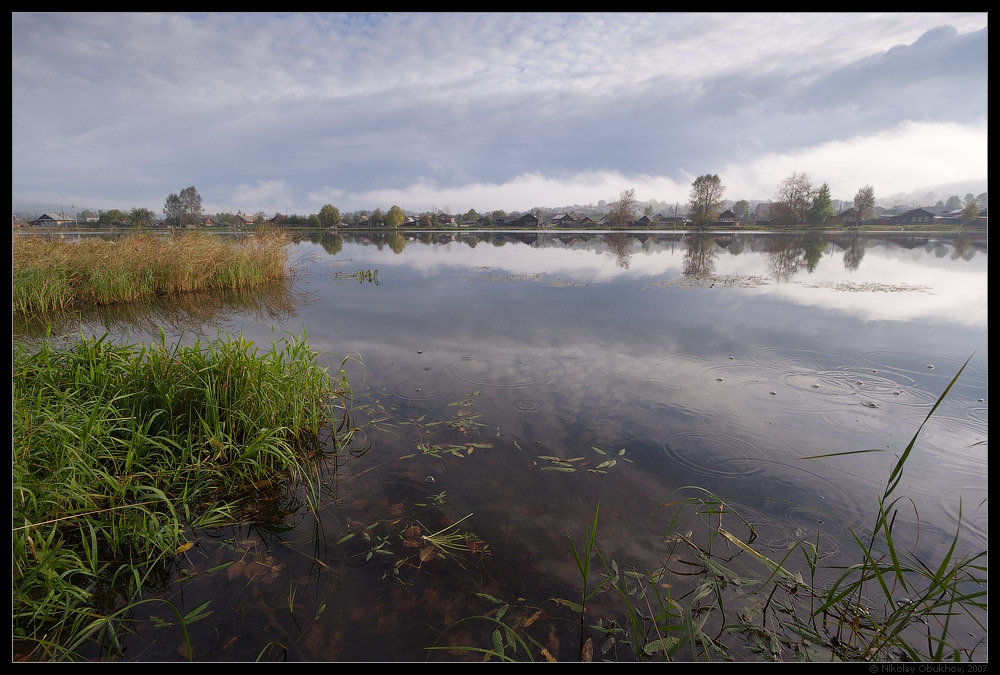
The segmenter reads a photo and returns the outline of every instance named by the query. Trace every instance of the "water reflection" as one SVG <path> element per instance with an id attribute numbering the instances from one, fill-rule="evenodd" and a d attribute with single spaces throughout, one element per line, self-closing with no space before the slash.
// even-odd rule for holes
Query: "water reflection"
<path id="1" fill-rule="evenodd" d="M 975 352 L 967 371 L 924 430 L 903 486 L 921 514 L 900 513 L 894 533 L 924 554 L 949 545 L 961 513 L 963 552 L 987 542 L 987 419 L 986 238 L 974 236 L 614 232 L 317 232 L 292 245 L 297 275 L 292 291 L 230 306 L 203 298 L 173 307 L 183 320 L 154 312 L 90 317 L 94 332 L 112 327 L 135 336 L 159 330 L 213 332 L 221 326 L 239 326 L 247 339 L 266 341 L 279 331 L 305 332 L 313 349 L 363 358 L 348 365 L 357 388 L 354 441 L 331 457 L 323 481 L 328 499 L 315 515 L 280 498 L 262 526 L 203 536 L 183 584 L 165 591 L 185 612 L 211 599 L 213 612 L 195 646 L 201 658 L 254 659 L 269 642 L 286 645 L 292 659 L 416 660 L 444 627 L 466 616 L 489 612 L 477 592 L 542 608 L 553 638 L 547 645 L 559 659 L 573 658 L 571 621 L 549 599 L 579 596 L 579 581 L 565 533 L 579 532 L 601 502 L 603 546 L 620 561 L 651 568 L 670 555 L 663 539 L 670 522 L 658 507 L 677 488 L 690 485 L 727 496 L 755 522 L 761 542 L 781 558 L 796 541 L 824 539 L 832 561 L 851 549 L 850 531 L 867 525 L 890 468 L 960 365 Z M 420 547 L 406 545 L 408 527 L 439 530 L 473 513 L 463 523 L 486 545 L 457 558 L 421 558 Z M 176 644 L 150 632 L 138 648 L 147 657 L 177 658 Z M 805 456 L 860 449 L 884 450 L 838 459 L 801 460 Z M 350 282 L 357 269 L 379 269 L 379 284 Z M 470 645 L 489 645 L 490 631 L 462 635 Z"/>

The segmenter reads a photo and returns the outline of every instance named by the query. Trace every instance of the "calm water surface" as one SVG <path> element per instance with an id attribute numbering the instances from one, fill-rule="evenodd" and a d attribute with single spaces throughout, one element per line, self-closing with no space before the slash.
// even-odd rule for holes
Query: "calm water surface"
<path id="1" fill-rule="evenodd" d="M 423 660 L 445 626 L 497 607 L 477 592 L 511 603 L 525 617 L 540 611 L 535 638 L 560 660 L 573 660 L 579 645 L 579 618 L 552 598 L 579 599 L 580 583 L 567 534 L 579 543 L 599 504 L 599 547 L 608 559 L 646 571 L 673 560 L 664 537 L 677 510 L 659 505 L 710 490 L 756 526 L 760 551 L 780 559 L 797 541 L 819 541 L 830 565 L 856 561 L 849 533 L 869 526 L 893 464 L 958 369 L 971 356 L 967 369 L 922 433 L 896 493 L 908 497 L 896 518 L 894 535 L 904 548 L 930 560 L 946 551 L 960 523 L 960 551 L 987 550 L 987 248 L 984 236 L 714 234 L 472 233 L 316 234 L 290 246 L 297 277 L 291 289 L 239 301 L 213 299 L 90 320 L 85 329 L 135 341 L 154 336 L 160 325 L 183 340 L 237 332 L 263 346 L 286 331 L 306 336 L 335 368 L 349 354 L 348 373 L 358 391 L 349 421 L 362 429 L 330 465 L 323 505 L 315 516 L 292 497 L 278 500 L 267 521 L 221 532 L 196 532 L 197 546 L 166 575 L 159 593 L 185 612 L 210 599 L 212 614 L 191 628 L 195 659 L 242 660 L 286 654 L 289 660 Z M 125 659 L 180 659 L 181 633 L 142 621 L 124 645 Z M 463 518 L 456 531 L 474 533 L 479 543 L 457 556 L 422 560 L 419 534 L 437 531 Z M 442 643 L 489 647 L 492 626 L 468 622 L 449 632 Z M 818 460 L 804 457 L 869 448 L 886 451 Z M 971 626 L 967 648 L 986 638 Z M 703 535 L 694 518 L 683 527 Z"/>

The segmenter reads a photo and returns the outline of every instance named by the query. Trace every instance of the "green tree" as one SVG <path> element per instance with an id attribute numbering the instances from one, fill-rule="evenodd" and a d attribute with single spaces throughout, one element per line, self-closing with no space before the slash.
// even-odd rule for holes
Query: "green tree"
<path id="1" fill-rule="evenodd" d="M 813 199 L 812 205 L 807 214 L 808 221 L 814 223 L 823 223 L 828 218 L 834 214 L 830 189 L 827 183 L 824 183 L 819 189 Z"/>
<path id="2" fill-rule="evenodd" d="M 854 199 L 854 208 L 857 210 L 858 224 L 873 217 L 875 202 L 874 190 L 872 186 L 866 185 L 859 189 Z"/>
<path id="3" fill-rule="evenodd" d="M 183 209 L 180 198 L 177 194 L 172 193 L 166 199 L 164 207 L 164 212 L 165 220 L 169 226 L 180 227 L 182 223 Z"/>
<path id="4" fill-rule="evenodd" d="M 960 217 L 963 224 L 967 224 L 975 222 L 979 215 L 980 211 L 978 202 L 974 198 L 968 202 L 962 211 Z"/>
<path id="5" fill-rule="evenodd" d="M 696 225 L 705 225 L 716 221 L 725 189 L 718 175 L 705 174 L 696 178 L 692 185 L 691 193 L 689 197 L 690 207 L 689 217 Z"/>
<path id="6" fill-rule="evenodd" d="M 956 195 L 952 195 L 947 201 L 945 205 L 946 211 L 953 211 L 962 208 L 962 202 L 960 198 Z"/>
<path id="7" fill-rule="evenodd" d="M 133 207 L 127 215 L 127 221 L 130 227 L 139 228 L 146 228 L 151 227 L 154 221 L 154 215 L 151 210 L 143 208 Z"/>
<path id="8" fill-rule="evenodd" d="M 433 226 L 433 220 L 430 214 L 426 213 L 420 216 L 419 223 L 421 227 L 429 228 Z"/>
<path id="9" fill-rule="evenodd" d="M 102 211 L 99 221 L 102 225 L 109 226 L 119 226 L 127 223 L 127 215 L 118 209 L 112 209 L 107 211 Z"/>
<path id="10" fill-rule="evenodd" d="M 197 226 L 201 220 L 202 200 L 194 186 L 181 190 L 180 194 L 170 194 L 165 203 L 164 212 L 166 220 L 169 224 L 180 227 Z"/>
<path id="11" fill-rule="evenodd" d="M 202 199 L 195 187 L 191 186 L 182 190 L 179 195 L 182 207 L 182 223 L 186 226 L 195 226 L 200 223 L 202 216 Z"/>
<path id="12" fill-rule="evenodd" d="M 319 220 L 323 226 L 330 227 L 340 223 L 341 221 L 341 216 L 339 210 L 331 204 L 325 204 L 320 210 L 318 216 Z"/>
<path id="13" fill-rule="evenodd" d="M 395 229 L 401 225 L 405 219 L 405 215 L 400 207 L 394 204 L 385 215 L 384 218 L 384 222 L 385 226 Z"/>
<path id="14" fill-rule="evenodd" d="M 630 227 L 634 222 L 636 218 L 636 201 L 634 195 L 634 189 L 630 189 L 621 192 L 619 199 L 611 204 L 611 209 L 608 215 L 608 219 L 612 228 L 617 229 L 624 229 Z"/>

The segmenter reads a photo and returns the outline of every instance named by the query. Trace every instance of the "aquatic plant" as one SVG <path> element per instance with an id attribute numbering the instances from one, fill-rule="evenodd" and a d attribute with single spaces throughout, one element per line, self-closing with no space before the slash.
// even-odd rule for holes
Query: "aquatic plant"
<path id="1" fill-rule="evenodd" d="M 327 444 L 318 437 L 321 432 L 333 433 L 331 403 L 351 396 L 342 369 L 336 382 L 303 339 L 291 336 L 276 341 L 263 353 L 243 338 L 221 338 L 212 344 L 168 347 L 161 332 L 160 341 L 145 345 L 114 345 L 105 338 L 83 338 L 69 347 L 57 348 L 48 341 L 32 352 L 18 346 L 13 353 L 13 517 L 13 639 L 18 657 L 36 659 L 75 658 L 77 646 L 88 640 L 106 640 L 119 628 L 120 607 L 136 602 L 146 582 L 165 573 L 174 557 L 186 551 L 185 533 L 192 527 L 208 527 L 252 516 L 254 490 L 302 485 L 313 504 L 318 494 L 318 473 L 310 457 Z"/>
<path id="2" fill-rule="evenodd" d="M 116 239 L 87 239 L 77 242 L 34 236 L 15 237 L 12 242 L 12 310 L 15 316 L 61 311 L 80 306 L 99 306 L 203 290 L 250 288 L 273 280 L 286 278 L 287 241 L 281 234 L 271 233 L 239 238 L 190 233 L 178 236 L 135 234 Z"/>

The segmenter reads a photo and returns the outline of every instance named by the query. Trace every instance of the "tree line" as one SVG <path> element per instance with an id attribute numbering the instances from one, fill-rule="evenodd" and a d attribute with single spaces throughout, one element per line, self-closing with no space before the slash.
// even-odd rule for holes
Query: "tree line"
<path id="1" fill-rule="evenodd" d="M 830 188 L 826 182 L 815 188 L 808 174 L 795 172 L 778 185 L 775 200 L 771 202 L 767 219 L 772 222 L 787 224 L 822 223 L 835 214 Z M 397 204 L 387 210 L 359 211 L 344 216 L 333 204 L 325 204 L 317 213 L 306 216 L 278 214 L 270 220 L 264 212 L 258 212 L 250 219 L 257 227 L 272 222 L 279 226 L 330 227 L 342 224 L 354 225 L 363 224 L 394 229 L 406 222 L 406 215 Z M 687 219 L 700 227 L 718 222 L 726 188 L 717 174 L 704 174 L 695 179 L 690 189 Z M 194 185 L 168 195 L 164 205 L 164 221 L 168 226 L 183 228 L 200 226 L 207 220 L 202 212 L 202 199 Z M 621 191 L 619 199 L 609 204 L 606 221 L 612 229 L 623 229 L 635 224 L 638 210 L 634 189 Z M 98 221 L 105 226 L 149 227 L 155 224 L 155 214 L 147 208 L 134 208 L 126 212 L 116 209 L 101 212 Z M 964 202 L 956 195 L 949 198 L 947 203 L 940 201 L 934 206 L 952 211 L 962 208 L 960 219 L 964 222 L 975 222 L 982 208 L 987 208 L 987 193 L 976 196 L 968 193 Z M 874 217 L 875 201 L 874 187 L 865 185 L 858 189 L 853 200 L 852 222 L 863 222 Z M 488 226 L 508 215 L 502 209 L 480 215 L 474 208 L 456 218 L 460 221 Z M 432 227 L 450 224 L 453 217 L 435 213 L 424 213 L 416 220 L 420 227 Z M 214 224 L 223 227 L 244 225 L 248 217 L 230 213 L 219 213 L 212 217 Z M 744 199 L 733 203 L 732 210 L 741 223 L 750 219 L 750 203 Z M 649 205 L 644 209 L 647 216 L 653 215 L 653 207 Z M 541 209 L 533 209 L 540 215 L 544 215 Z"/>

